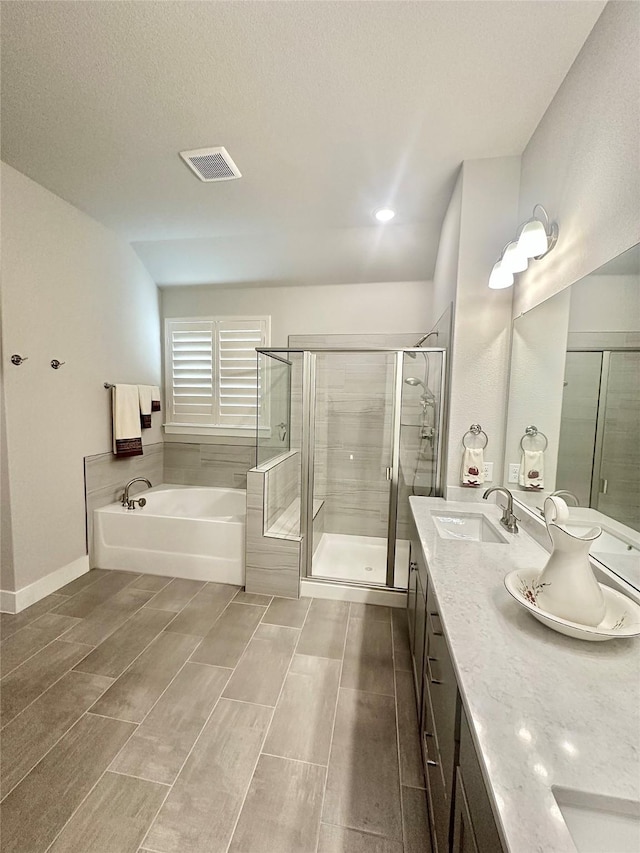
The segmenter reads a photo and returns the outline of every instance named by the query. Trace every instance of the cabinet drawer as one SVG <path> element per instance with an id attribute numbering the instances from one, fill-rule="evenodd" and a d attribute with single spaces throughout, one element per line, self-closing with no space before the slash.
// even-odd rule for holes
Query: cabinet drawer
<path id="1" fill-rule="evenodd" d="M 442 762 L 442 769 L 447 795 L 452 796 L 454 784 L 455 750 L 457 719 L 457 684 L 453 667 L 445 638 L 442 632 L 434 596 L 430 594 L 427 613 L 427 650 L 425 672 L 425 679 L 431 702 L 435 733 Z"/>
<path id="2" fill-rule="evenodd" d="M 425 652 L 426 630 L 426 619 L 425 598 L 419 574 L 416 572 L 417 585 L 414 638 L 414 672 L 416 691 L 416 699 L 418 703 L 422 694 L 423 686 L 424 660 Z"/>
<path id="3" fill-rule="evenodd" d="M 473 828 L 473 834 L 479 853 L 499 853 L 504 850 L 500 837 L 490 800 L 485 785 L 480 765 L 473 742 L 466 717 L 463 712 L 461 716 L 459 765 L 464 784 L 467 806 Z"/>
<path id="4" fill-rule="evenodd" d="M 428 693 L 425 686 L 423 702 L 422 748 L 427 781 L 428 799 L 433 839 L 434 853 L 449 853 L 449 830 L 451 814 L 451 801 L 446 792 L 441 759 L 433 727 L 433 716 Z"/>
<path id="5" fill-rule="evenodd" d="M 458 766 L 456 777 L 455 799 L 453 829 L 453 853 L 479 853 L 475 838 L 471 816 L 464 786 L 462 774 Z"/>

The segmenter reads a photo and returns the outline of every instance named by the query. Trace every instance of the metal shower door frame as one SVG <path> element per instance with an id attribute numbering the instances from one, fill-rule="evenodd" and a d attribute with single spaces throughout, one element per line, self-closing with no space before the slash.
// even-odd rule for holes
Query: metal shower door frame
<path id="1" fill-rule="evenodd" d="M 439 395 L 438 446 L 436 457 L 436 482 L 440 483 L 443 467 L 442 450 L 444 419 L 444 406 L 446 359 L 446 350 L 442 348 L 413 347 L 401 348 L 321 348 L 310 350 L 289 347 L 285 348 L 257 348 L 257 352 L 269 355 L 276 352 L 283 361 L 283 354 L 299 353 L 303 356 L 302 397 L 301 473 L 301 504 L 300 527 L 302 539 L 300 574 L 302 578 L 311 578 L 313 554 L 314 455 L 315 443 L 316 389 L 316 354 L 395 353 L 392 415 L 391 464 L 387 543 L 386 588 L 394 589 L 395 558 L 396 554 L 401 422 L 404 359 L 405 353 L 438 353 L 442 357 L 440 391 Z M 367 588 L 363 584 L 340 579 L 340 584 Z M 313 578 L 320 583 L 325 579 Z"/>

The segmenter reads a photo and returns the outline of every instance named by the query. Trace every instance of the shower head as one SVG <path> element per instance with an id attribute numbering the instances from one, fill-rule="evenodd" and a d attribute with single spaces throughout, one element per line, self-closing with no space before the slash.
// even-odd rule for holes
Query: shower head
<path id="1" fill-rule="evenodd" d="M 437 338 L 440 332 L 436 331 L 432 331 L 422 336 L 414 346 L 415 348 L 419 348 L 430 336 L 435 335 Z M 408 352 L 407 355 L 415 360 L 416 357 L 416 353 Z"/>
<path id="2" fill-rule="evenodd" d="M 426 386 L 424 382 L 418 378 L 413 377 L 409 377 L 404 380 L 406 384 L 407 384 L 413 387 L 420 385 L 426 390 Z"/>

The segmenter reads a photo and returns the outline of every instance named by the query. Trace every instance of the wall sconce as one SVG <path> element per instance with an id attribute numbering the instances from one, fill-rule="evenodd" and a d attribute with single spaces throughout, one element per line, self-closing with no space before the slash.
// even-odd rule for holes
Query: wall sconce
<path id="1" fill-rule="evenodd" d="M 514 274 L 526 270 L 530 259 L 539 260 L 551 251 L 557 243 L 558 235 L 558 227 L 556 223 L 551 223 L 544 207 L 537 203 L 533 210 L 532 218 L 519 228 L 516 240 L 509 243 L 504 247 L 498 260 L 492 270 L 488 284 L 491 289 L 502 289 L 511 286 L 514 282 Z M 535 211 L 541 211 L 541 216 L 537 215 Z"/>

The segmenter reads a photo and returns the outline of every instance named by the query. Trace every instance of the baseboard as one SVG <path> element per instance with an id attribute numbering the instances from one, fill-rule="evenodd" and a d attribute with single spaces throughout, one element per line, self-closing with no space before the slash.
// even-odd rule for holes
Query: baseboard
<path id="1" fill-rule="evenodd" d="M 88 555 L 85 555 L 58 569 L 35 582 L 15 592 L 0 589 L 0 612 L 16 614 L 89 571 L 90 567 Z"/>

